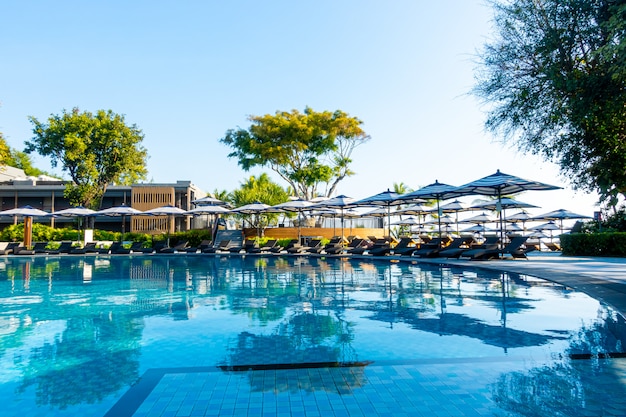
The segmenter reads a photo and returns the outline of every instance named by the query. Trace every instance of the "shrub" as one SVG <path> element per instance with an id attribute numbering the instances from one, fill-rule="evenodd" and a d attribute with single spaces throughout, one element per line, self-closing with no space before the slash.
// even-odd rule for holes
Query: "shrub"
<path id="1" fill-rule="evenodd" d="M 609 256 L 626 257 L 626 232 L 609 232 L 607 233 L 584 233 L 564 234 L 560 236 L 560 239 L 563 255 L 578 256 Z"/>

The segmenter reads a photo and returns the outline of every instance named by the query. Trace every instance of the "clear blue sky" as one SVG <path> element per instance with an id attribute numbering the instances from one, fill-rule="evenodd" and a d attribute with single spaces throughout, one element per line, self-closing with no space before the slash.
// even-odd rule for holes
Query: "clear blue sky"
<path id="1" fill-rule="evenodd" d="M 503 172 L 566 187 L 564 191 L 524 193 L 517 198 L 543 207 L 538 212 L 564 208 L 591 215 L 596 197 L 571 191 L 554 165 L 518 153 L 483 130 L 484 115 L 477 99 L 468 94 L 473 84 L 477 49 L 491 36 L 491 9 L 481 0 L 451 0 L 440 2 L 406 0 L 389 2 L 364 0 L 268 1 L 41 1 L 4 1 L 0 21 L 0 128 L 11 147 L 21 149 L 32 134 L 27 115 L 42 120 L 76 106 L 84 110 L 110 109 L 125 116 L 128 124 L 136 124 L 145 133 L 144 146 L 149 150 L 149 181 L 158 182 L 190 180 L 205 191 L 235 189 L 248 176 L 262 171 L 244 173 L 219 141 L 227 129 L 249 126 L 247 116 L 308 107 L 321 111 L 340 109 L 364 121 L 363 127 L 373 139 L 353 152 L 355 176 L 340 183 L 339 192 L 359 199 L 383 191 L 401 181 L 415 189 L 438 180 L 456 186 L 493 173 L 499 168 Z M 37 167 L 52 170 L 45 159 L 34 157 Z"/>

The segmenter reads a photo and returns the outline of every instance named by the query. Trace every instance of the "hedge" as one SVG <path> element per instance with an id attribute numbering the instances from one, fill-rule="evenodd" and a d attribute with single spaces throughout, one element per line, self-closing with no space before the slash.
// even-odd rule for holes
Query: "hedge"
<path id="1" fill-rule="evenodd" d="M 626 232 L 608 232 L 606 233 L 584 233 L 564 234 L 560 235 L 560 241 L 563 255 L 574 256 L 594 256 L 617 257 L 626 257 Z"/>

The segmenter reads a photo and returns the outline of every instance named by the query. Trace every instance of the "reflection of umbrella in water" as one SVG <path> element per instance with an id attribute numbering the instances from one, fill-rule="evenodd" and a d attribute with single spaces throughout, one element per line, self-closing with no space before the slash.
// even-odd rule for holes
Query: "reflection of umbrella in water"
<path id="1" fill-rule="evenodd" d="M 97 216 L 101 216 L 122 217 L 122 236 L 125 232 L 125 217 L 128 216 L 139 215 L 143 214 L 143 212 L 128 206 L 123 205 L 121 206 L 117 206 L 97 211 L 92 215 Z"/>
<path id="2" fill-rule="evenodd" d="M 0 212 L 0 216 L 22 217 L 24 220 L 24 246 L 28 248 L 32 243 L 32 225 L 33 217 L 45 217 L 50 214 L 42 210 L 37 209 L 27 205 L 23 207 L 6 210 Z"/>

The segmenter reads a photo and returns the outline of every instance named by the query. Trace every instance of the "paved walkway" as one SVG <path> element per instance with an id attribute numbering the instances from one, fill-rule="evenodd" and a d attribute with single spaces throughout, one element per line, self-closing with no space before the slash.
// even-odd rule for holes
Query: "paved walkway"
<path id="1" fill-rule="evenodd" d="M 450 259 L 419 259 L 419 262 L 467 266 L 499 270 L 535 276 L 544 279 L 566 285 L 605 302 L 626 316 L 626 258 L 574 257 L 566 256 L 550 253 L 529 254 L 528 260 L 500 260 L 478 261 Z"/>

